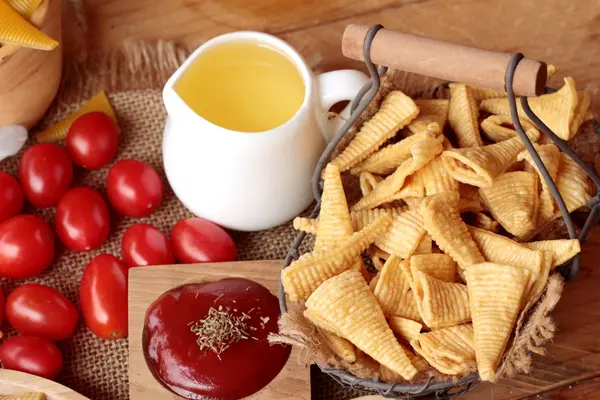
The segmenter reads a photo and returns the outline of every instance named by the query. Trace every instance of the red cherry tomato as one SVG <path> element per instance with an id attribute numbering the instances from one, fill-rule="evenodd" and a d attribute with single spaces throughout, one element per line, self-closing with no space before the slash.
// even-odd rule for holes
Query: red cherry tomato
<path id="1" fill-rule="evenodd" d="M 87 169 L 98 169 L 108 164 L 114 157 L 117 151 L 118 145 L 118 127 L 111 117 L 101 112 L 93 112 L 83 115 L 73 122 L 68 132 L 66 143 L 66 147 L 73 160 L 74 163 Z"/>
<path id="2" fill-rule="evenodd" d="M 63 358 L 61 352 L 53 342 L 47 339 L 34 336 L 15 336 L 4 341 L 0 347 L 0 361 L 5 369 L 15 370 L 39 376 L 48 379 L 55 380 L 59 374 L 63 364 Z"/>
<path id="3" fill-rule="evenodd" d="M 103 339 L 115 340 L 127 337 L 128 327 L 128 320 L 127 267 L 117 258 L 108 254 L 101 254 L 91 260 L 84 271 L 79 290 L 82 313 L 87 326 L 95 335 Z"/>
<path id="4" fill-rule="evenodd" d="M 0 223 L 20 213 L 23 207 L 24 197 L 22 190 L 15 178 L 8 174 L 0 171 Z"/>
<path id="5" fill-rule="evenodd" d="M 54 255 L 54 239 L 52 231 L 46 222 L 37 216 L 29 215 L 18 215 L 0 224 L 0 277 L 16 279 L 24 279 L 39 275 L 52 263 Z"/>
<path id="6" fill-rule="evenodd" d="M 67 153 L 60 146 L 53 144 L 39 144 L 33 146 L 26 150 L 21 159 L 19 165 L 19 178 L 26 197 L 32 204 L 38 207 L 48 207 L 56 205 L 61 197 L 69 188 L 72 182 L 73 176 L 73 169 L 71 161 Z"/>
<path id="7" fill-rule="evenodd" d="M 173 264 L 175 262 L 170 241 L 162 232 L 152 225 L 144 223 L 139 223 L 130 227 L 123 236 L 122 243 L 122 255 L 126 265 L 129 267 L 138 266 Z"/>
<path id="8" fill-rule="evenodd" d="M 60 341 L 73 337 L 79 316 L 77 309 L 64 295 L 55 289 L 41 284 L 25 284 L 15 289 L 6 299 L 6 315 L 9 322 L 20 334 L 38 336 L 54 341 Z"/>
<path id="9" fill-rule="evenodd" d="M 109 171 L 107 178 L 107 193 L 110 202 L 119 213 L 126 216 L 140 218 L 150 215 L 160 204 L 163 194 L 163 185 L 159 175 L 152 167 L 145 163 L 135 160 L 123 160 L 115 164 Z"/>
<path id="10" fill-rule="evenodd" d="M 58 204 L 56 212 L 56 220 L 55 224 L 58 237 L 68 248 L 74 251 L 87 251 L 99 248 L 106 240 L 110 232 L 110 218 L 108 208 L 102 197 L 95 191 L 89 188 L 76 188 L 68 191 L 61 199 Z"/>
<path id="11" fill-rule="evenodd" d="M 174 253 L 177 260 L 182 263 L 192 263 L 215 262 L 235 261 L 237 257 L 235 243 L 229 234 L 221 227 L 207 220 L 200 218 L 190 218 L 179 221 L 173 228 L 171 232 Z"/>

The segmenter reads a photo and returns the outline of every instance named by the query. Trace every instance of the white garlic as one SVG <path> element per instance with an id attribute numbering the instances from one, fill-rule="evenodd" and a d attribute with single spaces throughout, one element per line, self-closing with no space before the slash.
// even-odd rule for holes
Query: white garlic
<path id="1" fill-rule="evenodd" d="M 0 161 L 18 153 L 24 145 L 28 137 L 28 133 L 25 127 L 17 125 L 12 125 L 10 126 L 0 127 Z"/>

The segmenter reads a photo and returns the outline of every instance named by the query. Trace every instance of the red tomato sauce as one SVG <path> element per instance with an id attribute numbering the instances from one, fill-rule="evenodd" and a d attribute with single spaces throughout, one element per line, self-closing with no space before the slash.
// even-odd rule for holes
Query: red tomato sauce
<path id="1" fill-rule="evenodd" d="M 147 362 L 155 377 L 165 386 L 178 395 L 191 399 L 233 400 L 248 396 L 260 390 L 276 377 L 287 361 L 291 350 L 290 346 L 270 345 L 267 339 L 269 333 L 278 331 L 277 322 L 279 311 L 278 300 L 268 289 L 253 281 L 240 278 L 231 278 L 218 281 L 184 285 L 164 293 L 149 308 L 146 315 L 143 337 L 144 350 Z M 214 336 L 197 333 L 200 328 L 204 332 L 210 332 L 211 322 L 236 321 L 241 328 L 235 336 L 238 340 L 231 340 L 231 336 L 217 335 L 226 341 L 212 350 L 206 348 L 202 349 L 199 342 Z M 215 348 L 213 340 L 208 343 Z M 239 331 L 245 337 L 240 338 Z"/>

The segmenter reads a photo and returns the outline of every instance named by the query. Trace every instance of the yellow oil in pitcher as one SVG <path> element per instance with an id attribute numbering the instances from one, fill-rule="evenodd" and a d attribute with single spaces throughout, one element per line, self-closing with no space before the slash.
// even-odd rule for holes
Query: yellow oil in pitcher
<path id="1" fill-rule="evenodd" d="M 253 41 L 240 41 L 226 43 L 209 48 L 206 52 L 200 55 L 175 83 L 174 89 L 187 105 L 203 118 L 226 129 L 244 132 L 262 132 L 280 126 L 293 117 L 304 101 L 305 87 L 303 80 L 297 68 L 288 57 L 267 44 Z"/>

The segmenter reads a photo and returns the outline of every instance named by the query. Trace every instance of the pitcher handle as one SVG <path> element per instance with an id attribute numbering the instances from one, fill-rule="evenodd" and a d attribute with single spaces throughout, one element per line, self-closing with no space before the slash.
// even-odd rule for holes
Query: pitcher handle
<path id="1" fill-rule="evenodd" d="M 348 70 L 340 70 L 323 73 L 317 76 L 317 82 L 319 90 L 321 109 L 321 113 L 318 117 L 324 137 L 328 143 L 344 123 L 344 119 L 349 117 L 349 105 L 341 112 L 339 117 L 328 119 L 327 114 L 328 110 L 335 104 L 341 101 L 350 101 L 354 99 L 363 85 L 370 79 L 367 75 L 360 71 L 346 69 Z"/>

